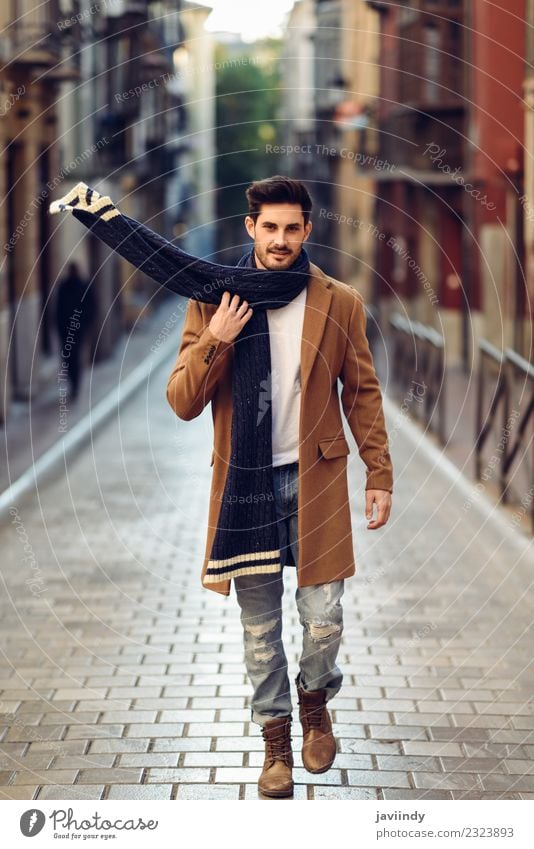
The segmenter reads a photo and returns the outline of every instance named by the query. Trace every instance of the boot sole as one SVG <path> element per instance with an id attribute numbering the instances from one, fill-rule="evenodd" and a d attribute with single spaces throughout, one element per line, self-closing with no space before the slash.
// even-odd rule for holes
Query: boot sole
<path id="1" fill-rule="evenodd" d="M 272 798 L 282 798 L 289 797 L 294 795 L 294 788 L 288 791 L 266 791 L 262 789 L 262 788 L 258 786 L 259 792 L 263 795 Z"/>
<path id="2" fill-rule="evenodd" d="M 303 763 L 304 767 L 309 773 L 314 774 L 321 774 L 326 772 L 331 769 L 332 766 L 334 762 L 333 760 L 329 765 L 320 769 L 311 769 L 304 764 L 304 761 Z"/>

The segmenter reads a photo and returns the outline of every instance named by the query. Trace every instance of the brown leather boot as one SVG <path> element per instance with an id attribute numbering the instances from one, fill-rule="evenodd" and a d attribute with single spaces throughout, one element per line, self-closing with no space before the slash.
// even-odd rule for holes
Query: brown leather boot
<path id="1" fill-rule="evenodd" d="M 302 760 L 306 770 L 312 773 L 322 773 L 327 771 L 333 764 L 336 754 L 336 741 L 333 735 L 331 719 L 326 706 L 326 690 L 305 691 L 297 682 L 297 688 L 299 707 L 299 715 L 303 730 Z"/>
<path id="2" fill-rule="evenodd" d="M 290 733 L 292 720 L 291 716 L 284 716 L 267 721 L 262 728 L 262 734 L 265 741 L 265 758 L 262 772 L 258 781 L 258 789 L 266 796 L 279 798 L 293 795 L 294 786 L 292 777 L 293 757 L 291 746 L 291 737 Z"/>

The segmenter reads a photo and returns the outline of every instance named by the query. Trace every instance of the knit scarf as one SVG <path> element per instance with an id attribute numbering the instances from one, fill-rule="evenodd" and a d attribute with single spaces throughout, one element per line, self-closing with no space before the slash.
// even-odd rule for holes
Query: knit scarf
<path id="1" fill-rule="evenodd" d="M 248 574 L 273 573 L 281 571 L 281 556 L 274 493 L 272 458 L 271 365 L 269 331 L 266 310 L 286 306 L 307 285 L 310 269 L 307 253 L 302 249 L 296 261 L 288 269 L 277 271 L 262 270 L 255 267 L 253 249 L 242 257 L 236 266 L 218 265 L 190 255 L 141 223 L 120 212 L 111 200 L 83 183 L 78 183 L 70 192 L 50 205 L 50 214 L 67 210 L 106 244 L 162 286 L 186 297 L 218 305 L 225 290 L 247 301 L 254 313 L 234 341 L 234 357 L 232 377 L 232 394 L 231 453 L 218 521 L 204 579 L 204 583 L 215 583 Z"/>

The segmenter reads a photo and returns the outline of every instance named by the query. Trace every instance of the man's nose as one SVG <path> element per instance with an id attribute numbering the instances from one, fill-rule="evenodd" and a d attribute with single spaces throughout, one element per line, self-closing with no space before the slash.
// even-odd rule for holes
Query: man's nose
<path id="1" fill-rule="evenodd" d="M 287 241 L 284 233 L 280 233 L 275 235 L 274 240 L 274 244 L 277 246 L 283 247 L 285 246 Z"/>

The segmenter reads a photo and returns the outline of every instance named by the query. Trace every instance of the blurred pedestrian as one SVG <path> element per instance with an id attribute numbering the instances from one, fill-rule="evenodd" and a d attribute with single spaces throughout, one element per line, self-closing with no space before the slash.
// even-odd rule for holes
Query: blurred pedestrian
<path id="1" fill-rule="evenodd" d="M 61 369 L 68 380 L 71 400 L 75 400 L 78 395 L 82 377 L 84 343 L 90 334 L 96 314 L 96 302 L 94 294 L 89 282 L 81 276 L 77 262 L 70 262 L 68 268 L 66 276 L 60 281 L 57 293 L 55 318 L 60 347 Z"/>

